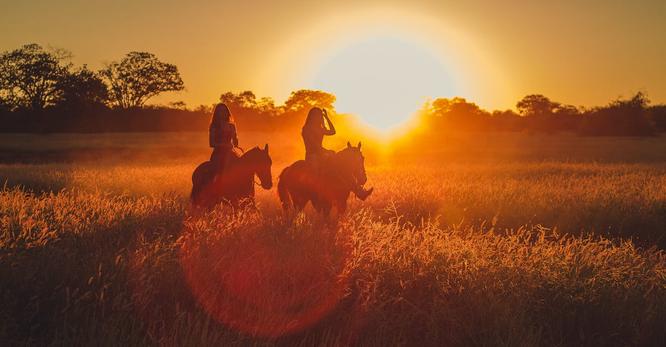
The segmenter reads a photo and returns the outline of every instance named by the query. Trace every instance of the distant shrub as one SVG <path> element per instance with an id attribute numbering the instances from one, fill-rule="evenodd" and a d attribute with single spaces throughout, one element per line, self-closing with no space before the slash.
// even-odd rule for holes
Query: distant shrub
<path id="1" fill-rule="evenodd" d="M 656 129 L 650 117 L 647 106 L 649 102 L 645 94 L 639 92 L 630 99 L 623 100 L 619 99 L 606 106 L 593 109 L 586 115 L 579 129 L 579 134 L 594 136 L 647 136 L 656 134 Z"/>
<path id="2" fill-rule="evenodd" d="M 656 106 L 650 107 L 649 111 L 651 119 L 652 119 L 657 130 L 661 132 L 666 132 L 666 105 L 658 105 Z"/>

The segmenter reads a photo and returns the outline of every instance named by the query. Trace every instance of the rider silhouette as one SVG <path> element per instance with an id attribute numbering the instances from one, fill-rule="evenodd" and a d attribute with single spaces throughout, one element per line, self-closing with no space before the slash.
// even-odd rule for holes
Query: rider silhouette
<path id="1" fill-rule="evenodd" d="M 323 147 L 323 140 L 324 136 L 331 136 L 336 134 L 336 130 L 325 109 L 314 107 L 309 111 L 301 133 L 304 143 L 306 152 L 305 155 L 305 161 L 311 165 L 318 174 L 322 172 L 325 160 L 336 153 Z M 362 185 L 354 182 L 352 191 L 359 199 L 364 200 L 371 194 L 371 190 L 365 190 Z"/>
<path id="2" fill-rule="evenodd" d="M 215 179 L 228 166 L 229 160 L 234 154 L 232 149 L 238 146 L 238 139 L 233 117 L 228 107 L 222 103 L 218 103 L 214 110 L 209 129 L 209 144 L 213 149 L 210 159 L 212 164 Z"/>

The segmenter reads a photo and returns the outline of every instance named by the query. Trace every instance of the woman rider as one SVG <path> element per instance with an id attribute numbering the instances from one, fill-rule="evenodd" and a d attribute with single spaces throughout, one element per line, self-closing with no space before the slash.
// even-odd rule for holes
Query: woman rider
<path id="1" fill-rule="evenodd" d="M 209 128 L 209 144 L 213 149 L 210 160 L 213 166 L 214 177 L 217 177 L 228 165 L 230 157 L 235 155 L 233 152 L 233 148 L 238 146 L 238 139 L 233 117 L 228 107 L 224 103 L 219 103 L 215 107 Z"/>
<path id="2" fill-rule="evenodd" d="M 336 135 L 336 130 L 327 114 L 325 110 L 315 107 L 310 110 L 307 117 L 301 132 L 305 147 L 305 160 L 318 166 L 322 159 L 335 153 L 334 151 L 323 148 L 323 140 L 324 136 Z"/>
<path id="3" fill-rule="evenodd" d="M 336 134 L 336 130 L 325 109 L 314 107 L 309 112 L 307 116 L 306 121 L 302 129 L 302 136 L 306 150 L 305 157 L 305 161 L 311 164 L 317 172 L 321 172 L 322 167 L 326 159 L 332 156 L 335 152 L 323 147 L 323 140 L 324 136 L 331 136 Z M 359 199 L 364 200 L 370 195 L 371 191 L 366 190 L 360 185 L 356 184 L 352 190 Z"/>

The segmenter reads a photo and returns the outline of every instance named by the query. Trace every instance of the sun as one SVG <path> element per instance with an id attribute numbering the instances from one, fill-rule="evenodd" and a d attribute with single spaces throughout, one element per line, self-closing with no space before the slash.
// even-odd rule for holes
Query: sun
<path id="1" fill-rule="evenodd" d="M 368 125 L 378 130 L 388 131 L 398 128 L 410 119 L 429 98 L 456 94 L 456 81 L 450 65 L 432 49 L 415 40 L 411 42 L 408 38 L 396 36 L 373 36 L 350 42 L 330 53 L 319 65 L 310 87 L 334 93 L 337 97 L 336 108 L 340 113 L 349 113 L 355 115 Z"/>
<path id="2" fill-rule="evenodd" d="M 292 91 L 302 89 L 316 89 L 336 94 L 335 108 L 339 113 L 352 114 L 368 128 L 385 137 L 390 137 L 409 128 L 410 122 L 427 101 L 437 98 L 463 97 L 485 108 L 507 108 L 513 106 L 506 100 L 515 100 L 516 90 L 511 78 L 503 69 L 502 57 L 497 55 L 496 47 L 485 37 L 466 31 L 464 25 L 454 17 L 441 18 L 411 7 L 373 6 L 363 9 L 313 16 L 274 46 L 263 64 L 258 65 L 251 82 L 260 91 L 276 96 L 277 100 L 286 100 Z"/>

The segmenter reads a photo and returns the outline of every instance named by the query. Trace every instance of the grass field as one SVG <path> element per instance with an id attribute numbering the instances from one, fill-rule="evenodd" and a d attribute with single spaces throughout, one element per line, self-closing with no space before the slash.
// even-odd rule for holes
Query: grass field
<path id="1" fill-rule="evenodd" d="M 0 180 L 7 182 L 0 194 L 0 323 L 0 344 L 111 345 L 462 345 L 664 345 L 666 341 L 666 254 L 666 138 L 595 138 L 514 134 L 441 138 L 437 144 L 422 142 L 415 150 L 400 146 L 391 151 L 365 144 L 370 186 L 376 191 L 366 202 L 351 201 L 351 210 L 337 222 L 322 220 L 311 211 L 295 216 L 282 214 L 275 191 L 258 191 L 258 211 L 217 209 L 203 216 L 189 215 L 187 200 L 191 171 L 209 155 L 202 134 L 92 134 L 88 135 L 10 135 L 0 140 Z M 301 155 L 299 144 L 282 146 L 289 135 L 270 135 L 274 177 L 290 162 Z M 264 145 L 266 134 L 241 134 L 241 144 Z"/>

